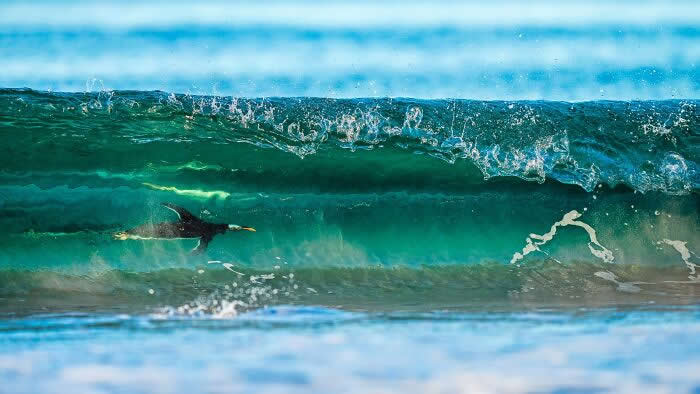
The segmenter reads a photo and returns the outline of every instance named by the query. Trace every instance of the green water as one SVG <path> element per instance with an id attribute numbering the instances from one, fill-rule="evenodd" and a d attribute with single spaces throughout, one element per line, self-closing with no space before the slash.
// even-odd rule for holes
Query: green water
<path id="1" fill-rule="evenodd" d="M 365 310 L 462 308 L 491 304 L 504 308 L 529 302 L 545 305 L 579 303 L 597 305 L 656 302 L 686 303 L 694 301 L 698 233 L 698 117 L 694 101 L 560 103 L 556 102 L 483 102 L 464 100 L 362 99 L 238 99 L 173 95 L 157 92 L 105 92 L 97 94 L 51 94 L 22 90 L 3 90 L 0 96 L 0 135 L 7 143 L 0 148 L 0 224 L 6 235 L 0 239 L 0 295 L 39 307 L 48 300 L 68 310 L 75 305 L 133 310 L 162 306 L 194 305 L 217 310 L 211 300 L 241 301 L 246 307 L 282 303 L 319 304 Z M 250 225 L 258 232 L 217 235 L 203 256 L 189 253 L 198 240 L 115 241 L 111 234 L 146 223 L 177 220 L 161 203 L 178 203 L 206 221 Z M 246 294 L 234 291 L 233 281 L 246 284 Z M 259 283 L 251 277 L 273 276 Z M 4 308 L 17 313 L 15 302 Z"/>

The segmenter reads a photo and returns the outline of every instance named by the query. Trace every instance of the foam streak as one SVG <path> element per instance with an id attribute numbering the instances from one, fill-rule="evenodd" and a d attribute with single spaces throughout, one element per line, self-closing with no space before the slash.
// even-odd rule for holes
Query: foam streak
<path id="1" fill-rule="evenodd" d="M 588 246 L 592 254 L 605 262 L 610 263 L 614 262 L 614 257 L 611 251 L 598 242 L 595 230 L 589 225 L 581 221 L 576 221 L 582 214 L 575 210 L 566 213 L 560 221 L 554 223 L 548 232 L 542 235 L 534 234 L 530 234 L 526 241 L 526 245 L 521 252 L 516 252 L 509 263 L 513 264 L 521 260 L 530 253 L 536 251 L 542 251 L 538 248 L 547 243 L 553 239 L 556 234 L 558 227 L 563 227 L 571 225 L 583 228 L 587 233 L 590 239 Z"/>

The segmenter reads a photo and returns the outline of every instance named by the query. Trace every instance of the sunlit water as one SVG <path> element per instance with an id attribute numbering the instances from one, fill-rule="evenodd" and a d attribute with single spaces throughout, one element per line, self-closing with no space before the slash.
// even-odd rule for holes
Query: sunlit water
<path id="1" fill-rule="evenodd" d="M 612 3 L 593 1 L 523 3 L 503 0 L 492 2 L 343 1 L 321 2 L 307 1 L 262 3 L 256 2 L 124 2 L 48 1 L 29 4 L 18 1 L 5 1 L 0 14 L 0 86 L 75 91 L 107 89 L 157 90 L 256 97 L 281 95 L 335 97 L 395 96 L 429 98 L 589 100 L 594 99 L 648 99 L 697 98 L 700 88 L 698 66 L 700 55 L 700 8 L 695 1 L 624 1 Z"/>
<path id="2" fill-rule="evenodd" d="M 395 2 L 158 3 L 9 2 L 0 5 L 0 352 L 0 392 L 629 392 L 699 392 L 700 271 L 700 116 L 699 111 L 700 9 L 695 2 L 441 3 Z M 179 204 L 206 221 L 254 226 L 258 232 L 218 234 L 203 254 L 190 254 L 198 240 L 115 240 L 112 234 L 146 223 L 176 220 L 161 202 Z"/>

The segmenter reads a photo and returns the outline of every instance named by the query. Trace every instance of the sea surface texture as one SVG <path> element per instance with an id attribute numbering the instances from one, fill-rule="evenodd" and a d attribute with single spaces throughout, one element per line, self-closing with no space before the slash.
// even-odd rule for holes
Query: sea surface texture
<path id="1" fill-rule="evenodd" d="M 487 392 L 504 393 L 699 392 L 700 358 L 700 6 L 694 2 L 463 3 L 373 2 L 173 3 L 11 2 L 0 4 L 0 393 L 210 392 Z M 198 240 L 117 240 L 114 234 L 140 225 L 178 220 L 162 203 L 177 204 L 206 221 L 251 226 L 258 231 L 217 234 L 203 254 L 191 253 Z"/>

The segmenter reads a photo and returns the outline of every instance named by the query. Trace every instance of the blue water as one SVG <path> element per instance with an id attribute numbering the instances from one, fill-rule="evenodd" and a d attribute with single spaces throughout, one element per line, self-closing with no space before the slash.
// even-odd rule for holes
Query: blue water
<path id="1" fill-rule="evenodd" d="M 394 96 L 428 98 L 587 100 L 697 98 L 700 87 L 700 9 L 696 1 L 625 1 L 608 4 L 602 1 L 538 2 L 529 5 L 514 1 L 478 2 L 441 1 L 436 3 L 391 1 L 273 2 L 270 6 L 254 2 L 120 2 L 52 1 L 28 3 L 5 0 L 0 18 L 0 87 L 23 87 L 59 91 L 97 91 L 104 89 L 159 90 L 172 92 L 256 97 L 267 96 L 372 97 Z"/>
<path id="2" fill-rule="evenodd" d="M 282 306 L 252 312 L 233 319 L 173 319 L 166 316 L 89 316 L 77 314 L 69 316 L 49 315 L 0 323 L 0 374 L 4 392 L 186 392 L 192 390 L 206 392 L 498 392 L 514 393 L 525 392 L 696 392 L 700 386 L 698 375 L 700 318 L 697 308 L 670 310 L 616 310 L 463 314 L 436 312 L 418 315 L 370 315 L 311 307 L 299 308 Z"/>
<path id="3" fill-rule="evenodd" d="M 385 1 L 162 2 L 10 1 L 0 3 L 0 356 L 0 393 L 241 392 L 637 393 L 700 392 L 700 111 L 700 5 L 695 1 L 456 2 Z M 257 233 L 218 235 L 201 255 L 189 254 L 197 240 L 114 240 L 113 234 L 145 223 L 176 220 L 160 203 L 177 203 L 207 221 L 254 225 Z"/>

